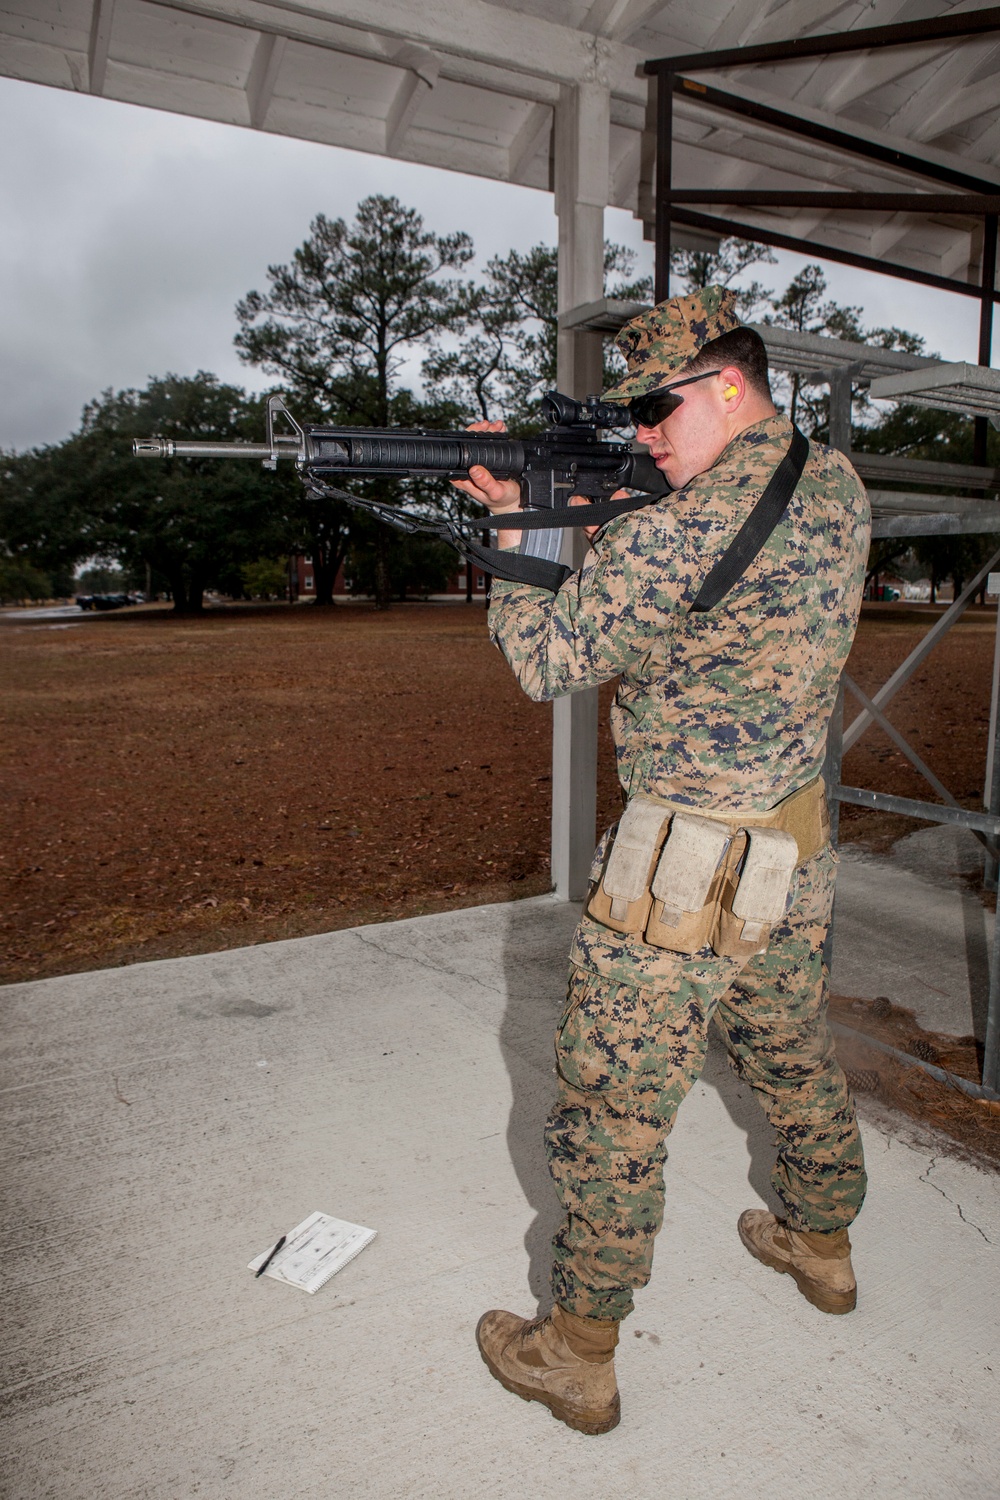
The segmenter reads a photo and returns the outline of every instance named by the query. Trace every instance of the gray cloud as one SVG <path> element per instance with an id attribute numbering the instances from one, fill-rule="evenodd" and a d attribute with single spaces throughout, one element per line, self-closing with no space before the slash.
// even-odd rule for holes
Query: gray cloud
<path id="1" fill-rule="evenodd" d="M 76 427 L 83 403 L 107 387 L 141 386 L 152 373 L 208 371 L 256 389 L 267 382 L 237 361 L 232 345 L 235 302 L 252 287 L 265 285 L 267 264 L 287 260 L 317 212 L 349 217 L 359 199 L 373 191 L 394 193 L 423 214 L 429 228 L 471 232 L 482 264 L 492 254 L 556 239 L 551 196 L 536 191 L 4 79 L 0 81 L 0 132 L 18 147 L 0 157 L 0 275 L 8 292 L 8 312 L 0 332 L 0 445 L 19 448 L 59 440 Z M 830 295 L 863 306 L 868 323 L 895 323 L 919 332 L 948 359 L 975 359 L 976 309 L 972 301 L 829 265 Z M 617 209 L 607 214 L 607 234 L 638 249 L 644 270 L 652 258 L 635 221 Z M 805 261 L 782 253 L 780 266 L 761 270 L 766 283 L 781 287 Z"/>

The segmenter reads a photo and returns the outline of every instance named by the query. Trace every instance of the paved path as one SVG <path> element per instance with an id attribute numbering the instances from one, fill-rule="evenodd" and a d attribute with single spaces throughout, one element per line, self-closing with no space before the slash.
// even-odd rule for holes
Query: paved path
<path id="1" fill-rule="evenodd" d="M 668 1217 L 652 1282 L 624 1331 L 619 1362 L 624 1418 L 606 1438 L 584 1438 L 499 1389 L 478 1359 L 471 1331 L 488 1305 L 533 1311 L 528 1280 L 539 1290 L 555 1209 L 539 1148 L 539 1126 L 551 1091 L 550 1036 L 560 1002 L 572 910 L 543 898 L 252 948 L 4 989 L 3 1428 L 0 1491 L 13 1499 L 243 1500 L 345 1496 L 439 1500 L 602 1500 L 809 1497 L 933 1500 L 997 1496 L 1000 1196 L 996 1177 L 867 1128 L 871 1205 L 854 1232 L 862 1299 L 850 1318 L 826 1318 L 740 1248 L 734 1220 L 765 1193 L 771 1147 L 757 1109 L 715 1054 L 685 1107 L 672 1142 Z M 245 1262 L 314 1208 L 377 1227 L 378 1240 L 314 1298 L 248 1274 Z"/>

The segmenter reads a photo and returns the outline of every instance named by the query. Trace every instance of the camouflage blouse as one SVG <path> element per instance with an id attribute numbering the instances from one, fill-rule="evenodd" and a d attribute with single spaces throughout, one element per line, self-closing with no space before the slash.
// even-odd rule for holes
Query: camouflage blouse
<path id="1" fill-rule="evenodd" d="M 688 611 L 704 579 L 748 515 L 790 444 L 792 429 L 787 418 L 775 415 L 737 434 L 711 469 L 658 503 L 620 517 L 598 534 L 588 562 L 555 593 L 495 580 L 489 617 L 490 632 L 530 698 L 543 701 L 619 677 L 611 719 L 620 780 L 627 796 L 647 793 L 698 806 L 764 811 L 820 772 L 828 722 L 858 619 L 870 537 L 870 510 L 863 486 L 846 457 L 813 441 L 802 477 L 782 520 L 744 576 L 713 610 L 693 615 Z"/>

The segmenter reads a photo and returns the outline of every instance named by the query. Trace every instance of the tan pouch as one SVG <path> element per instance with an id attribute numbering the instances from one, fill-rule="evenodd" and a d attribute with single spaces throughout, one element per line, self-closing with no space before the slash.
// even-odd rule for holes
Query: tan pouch
<path id="1" fill-rule="evenodd" d="M 710 943 L 717 903 L 725 869 L 725 857 L 732 840 L 728 828 L 718 821 L 694 814 L 678 813 L 674 817 L 654 874 L 651 888 L 652 906 L 645 930 L 645 940 L 652 945 L 691 956 Z"/>
<path id="2" fill-rule="evenodd" d="M 635 798 L 628 805 L 622 815 L 599 883 L 591 895 L 587 909 L 589 915 L 602 924 L 624 934 L 639 933 L 645 927 L 651 904 L 650 881 L 653 865 L 662 844 L 663 831 L 671 815 L 662 805 L 643 798 Z"/>
<path id="3" fill-rule="evenodd" d="M 748 841 L 744 857 L 739 865 L 732 861 L 724 877 L 716 931 L 712 938 L 712 945 L 718 956 L 749 957 L 766 950 L 773 925 L 785 915 L 792 879 L 799 862 L 799 849 L 795 835 L 775 828 L 748 827 L 744 830 Z"/>

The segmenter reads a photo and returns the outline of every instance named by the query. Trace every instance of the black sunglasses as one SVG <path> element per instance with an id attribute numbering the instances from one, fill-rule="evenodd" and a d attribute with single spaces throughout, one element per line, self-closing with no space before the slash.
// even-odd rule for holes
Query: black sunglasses
<path id="1" fill-rule="evenodd" d="M 721 370 L 709 370 L 662 387 L 631 399 L 627 404 L 630 415 L 635 425 L 650 428 L 656 427 L 683 403 L 684 397 L 676 393 L 678 388 L 698 382 L 715 375 L 721 374 Z"/>

